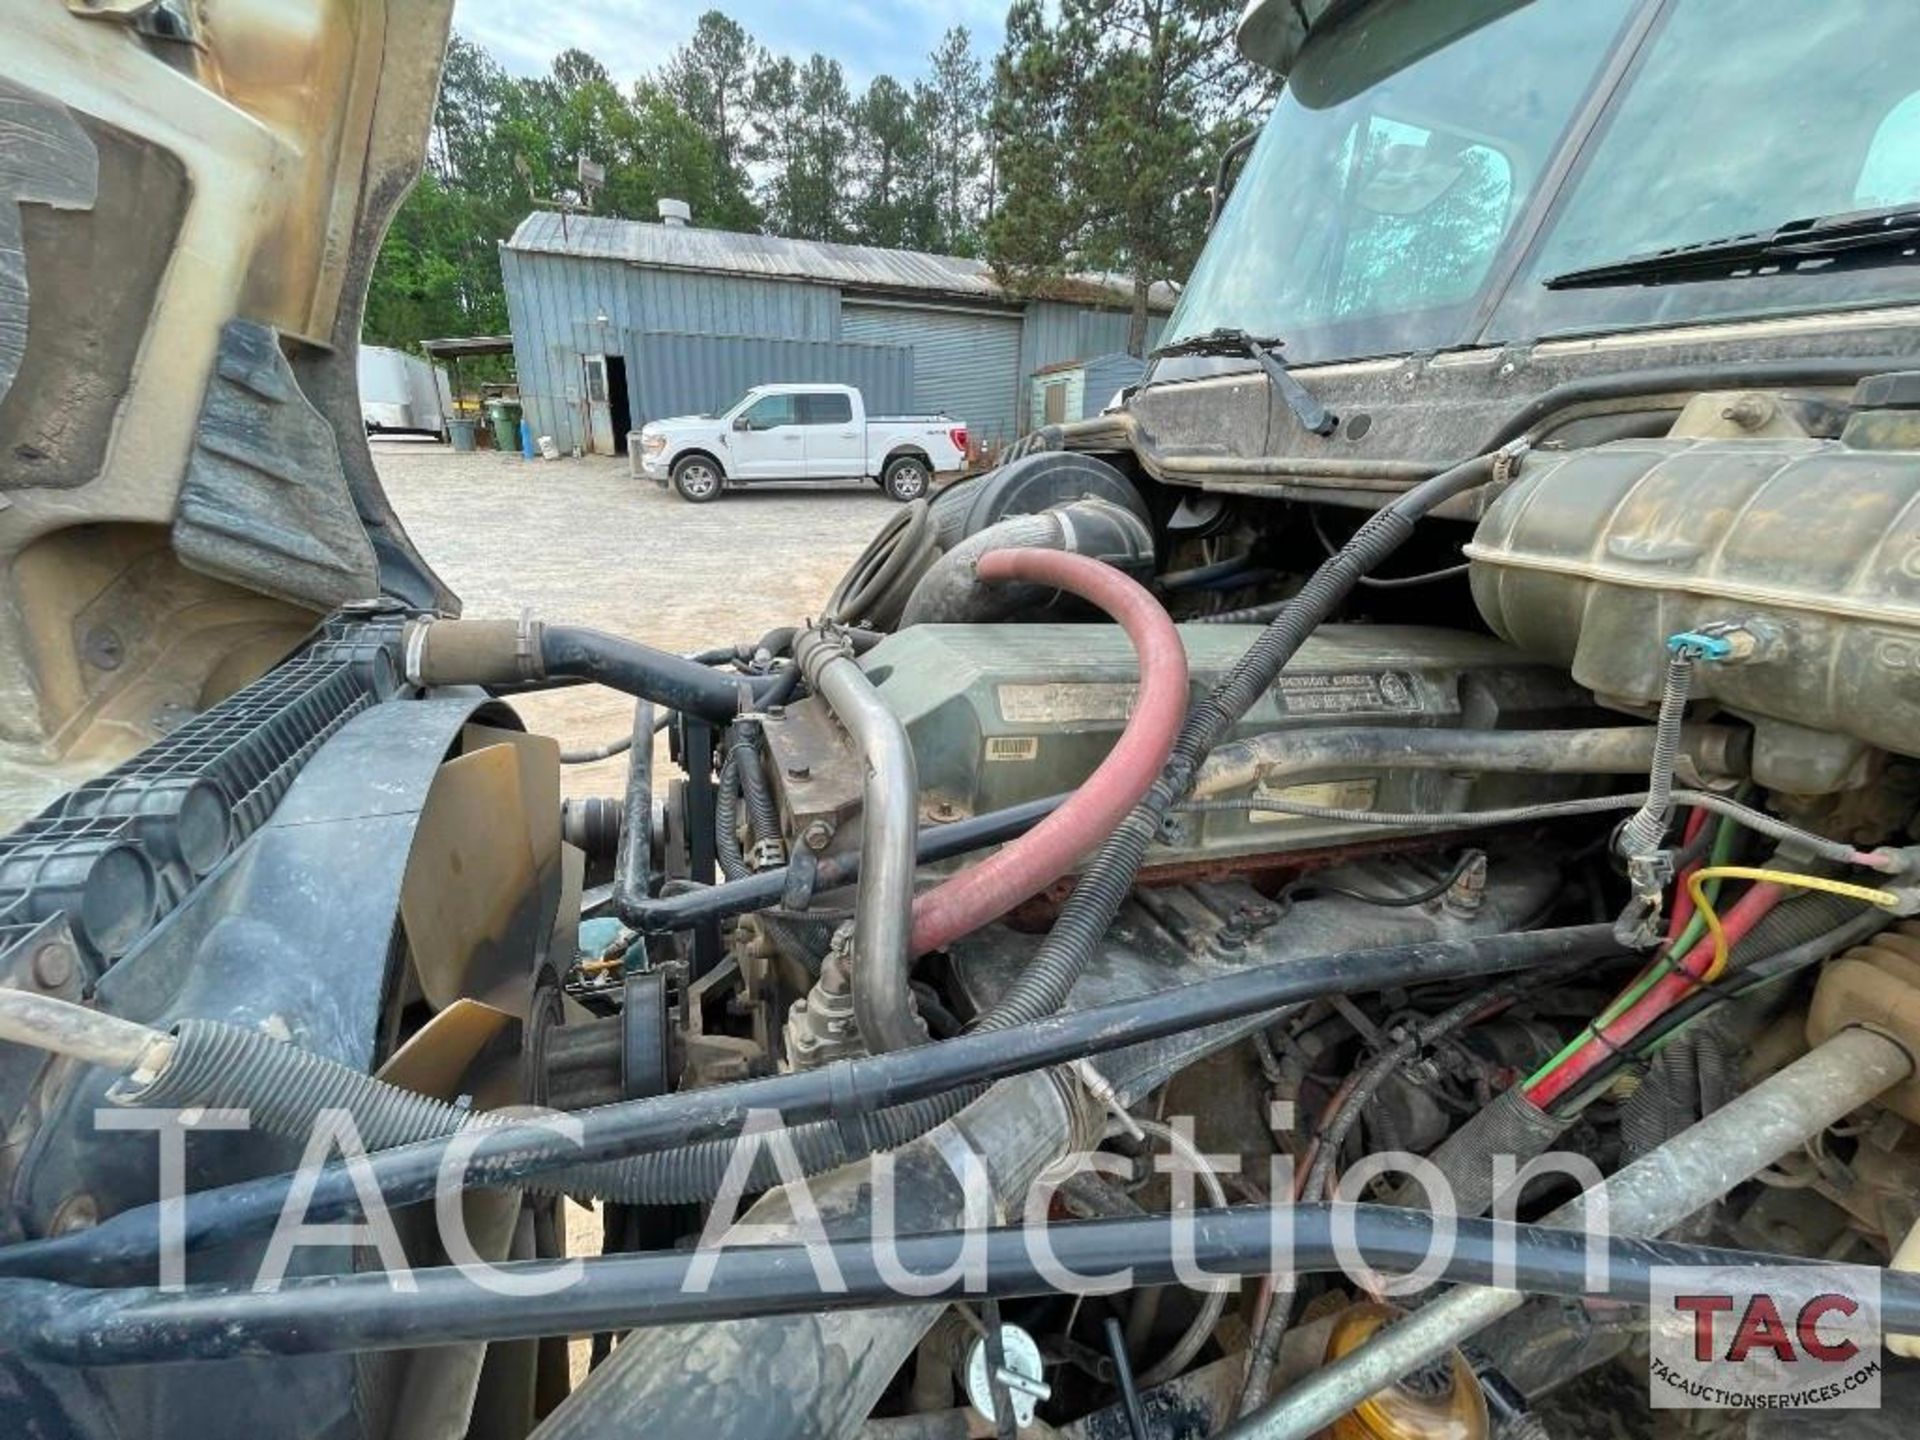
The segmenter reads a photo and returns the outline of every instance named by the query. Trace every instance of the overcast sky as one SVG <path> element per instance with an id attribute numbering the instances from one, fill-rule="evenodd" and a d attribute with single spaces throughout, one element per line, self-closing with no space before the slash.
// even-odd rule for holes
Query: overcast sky
<path id="1" fill-rule="evenodd" d="M 511 73 L 542 74 L 558 51 L 575 46 L 599 57 L 618 81 L 628 81 L 654 68 L 690 36 L 698 15 L 708 8 L 722 8 L 769 48 L 801 58 L 817 51 L 839 60 L 856 88 L 883 71 L 905 79 L 924 73 L 925 58 L 947 26 L 964 23 L 972 31 L 976 53 L 988 62 L 1000 43 L 1007 0 L 732 0 L 728 3 L 674 3 L 662 0 L 456 0 L 455 28 L 488 49 Z"/>

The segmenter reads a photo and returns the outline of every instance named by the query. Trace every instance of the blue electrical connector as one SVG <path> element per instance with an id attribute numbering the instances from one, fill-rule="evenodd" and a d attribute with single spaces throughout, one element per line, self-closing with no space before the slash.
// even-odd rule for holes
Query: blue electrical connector
<path id="1" fill-rule="evenodd" d="M 1724 635 L 1700 632 L 1681 632 L 1667 637 L 1666 646 L 1671 654 L 1696 660 L 1721 661 L 1732 657 L 1735 648 L 1733 642 Z"/>

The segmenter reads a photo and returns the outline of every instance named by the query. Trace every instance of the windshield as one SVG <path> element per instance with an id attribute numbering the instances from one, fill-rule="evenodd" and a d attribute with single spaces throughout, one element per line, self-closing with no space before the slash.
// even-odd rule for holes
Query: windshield
<path id="1" fill-rule="evenodd" d="M 1556 334 L 1920 297 L 1920 267 L 1898 266 L 1648 287 L 1552 292 L 1542 282 L 1556 273 L 1814 215 L 1920 199 L 1920 4 L 1886 5 L 1879 0 L 1684 0 L 1533 0 L 1470 29 L 1437 46 L 1420 35 L 1430 6 L 1379 0 L 1309 42 L 1196 268 L 1167 334 L 1170 340 L 1224 326 L 1283 337 L 1292 363 L 1425 351 Z M 1623 37 L 1646 34 L 1604 110 L 1591 102 Z M 1643 8 L 1660 12 L 1650 27 L 1628 25 Z M 1418 54 L 1399 69 L 1381 59 Z"/>
<path id="2" fill-rule="evenodd" d="M 1679 246 L 1775 228 L 1790 220 L 1920 201 L 1920 4 L 1885 5 L 1878 0 L 1682 0 L 1670 6 L 1592 142 L 1535 249 L 1494 317 L 1489 339 L 1920 299 L 1920 271 L 1908 265 L 1726 279 L 1708 283 L 1586 291 L 1548 291 L 1542 282 L 1556 274 Z"/>
<path id="3" fill-rule="evenodd" d="M 1304 51 L 1205 249 L 1168 331 L 1169 340 L 1227 325 L 1286 339 L 1289 362 L 1440 348 L 1460 343 L 1501 248 L 1595 78 L 1632 0 L 1538 0 L 1425 56 L 1350 98 L 1338 100 L 1338 71 L 1352 56 L 1415 43 L 1400 31 L 1417 22 L 1417 6 L 1375 4 Z"/>

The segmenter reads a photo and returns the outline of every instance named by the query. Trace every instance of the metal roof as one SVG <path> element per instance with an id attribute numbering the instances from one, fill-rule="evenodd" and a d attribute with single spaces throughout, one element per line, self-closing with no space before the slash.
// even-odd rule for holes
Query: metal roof
<path id="1" fill-rule="evenodd" d="M 1014 303 L 1029 297 L 1013 293 L 996 280 L 989 265 L 977 259 L 594 216 L 535 211 L 523 220 L 505 246 L 516 251 L 609 259 L 655 268 L 797 280 L 878 292 L 920 292 L 954 298 Z M 1112 306 L 1131 302 L 1131 281 L 1112 275 L 1077 275 L 1049 282 L 1036 298 Z M 1149 304 L 1156 311 L 1171 309 L 1172 287 L 1156 285 Z"/>
<path id="2" fill-rule="evenodd" d="M 511 335 L 500 336 L 454 337 L 424 340 L 419 343 L 423 351 L 434 358 L 511 354 L 513 349 L 513 339 Z"/>

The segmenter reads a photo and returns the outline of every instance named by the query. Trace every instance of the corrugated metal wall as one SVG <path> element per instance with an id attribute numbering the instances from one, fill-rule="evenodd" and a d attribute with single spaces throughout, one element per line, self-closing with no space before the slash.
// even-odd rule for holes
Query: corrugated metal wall
<path id="1" fill-rule="evenodd" d="M 552 435 L 564 451 L 588 441 L 582 397 L 584 384 L 580 356 L 593 353 L 623 354 L 626 335 L 638 331 L 688 331 L 785 339 L 833 340 L 838 308 L 838 293 L 824 287 L 771 280 L 646 270 L 614 260 L 518 252 L 502 247 L 499 253 L 523 405 L 536 434 Z"/>
<path id="2" fill-rule="evenodd" d="M 1029 305 L 1026 312 L 1023 362 L 1029 374 L 1044 367 L 1125 351 L 1130 318 L 1126 311 L 1097 309 L 1051 301 L 1038 301 Z M 1158 344 L 1165 327 L 1167 316 L 1149 315 L 1148 349 Z"/>
<path id="3" fill-rule="evenodd" d="M 714 412 L 753 385 L 775 383 L 834 383 L 858 386 L 869 409 L 876 413 L 898 412 L 913 405 L 914 352 L 902 347 L 819 340 L 783 340 L 749 336 L 733 336 L 633 331 L 625 337 L 633 429 L 651 419 Z"/>
<path id="4" fill-rule="evenodd" d="M 1019 434 L 1019 404 L 1022 391 L 1022 318 L 908 305 L 879 305 L 848 300 L 841 307 L 841 334 L 845 339 L 911 347 L 914 355 L 914 401 L 911 408 L 918 412 L 941 412 L 966 423 L 972 440 L 987 444 L 1004 443 Z"/>
<path id="5" fill-rule="evenodd" d="M 1051 301 L 1032 302 L 1020 315 L 861 300 L 830 285 L 640 267 L 620 259 L 512 251 L 503 246 L 499 252 L 523 402 L 536 434 L 552 435 L 564 451 L 589 442 L 583 401 L 582 354 L 626 354 L 630 336 L 661 333 L 768 341 L 837 341 L 911 348 L 916 354 L 911 398 L 870 401 L 876 409 L 943 410 L 966 422 L 982 441 L 1010 440 L 1025 427 L 1032 372 L 1045 366 L 1124 350 L 1128 314 Z M 673 394 L 672 413 L 723 403 L 704 386 L 662 391 L 656 379 L 655 394 Z M 737 379 L 765 366 L 716 354 L 699 358 Z M 665 413 L 643 395 L 631 362 L 628 382 L 636 412 L 645 419 Z M 1157 343 L 1166 319 L 1153 316 L 1149 343 Z M 885 392 L 892 381 L 877 373 L 871 382 Z M 738 388 L 771 377 L 762 373 L 741 379 Z"/>
<path id="6" fill-rule="evenodd" d="M 1084 394 L 1082 404 L 1082 418 L 1098 415 L 1112 400 L 1117 392 L 1140 381 L 1145 372 L 1146 361 L 1121 352 L 1092 358 L 1084 368 Z"/>

